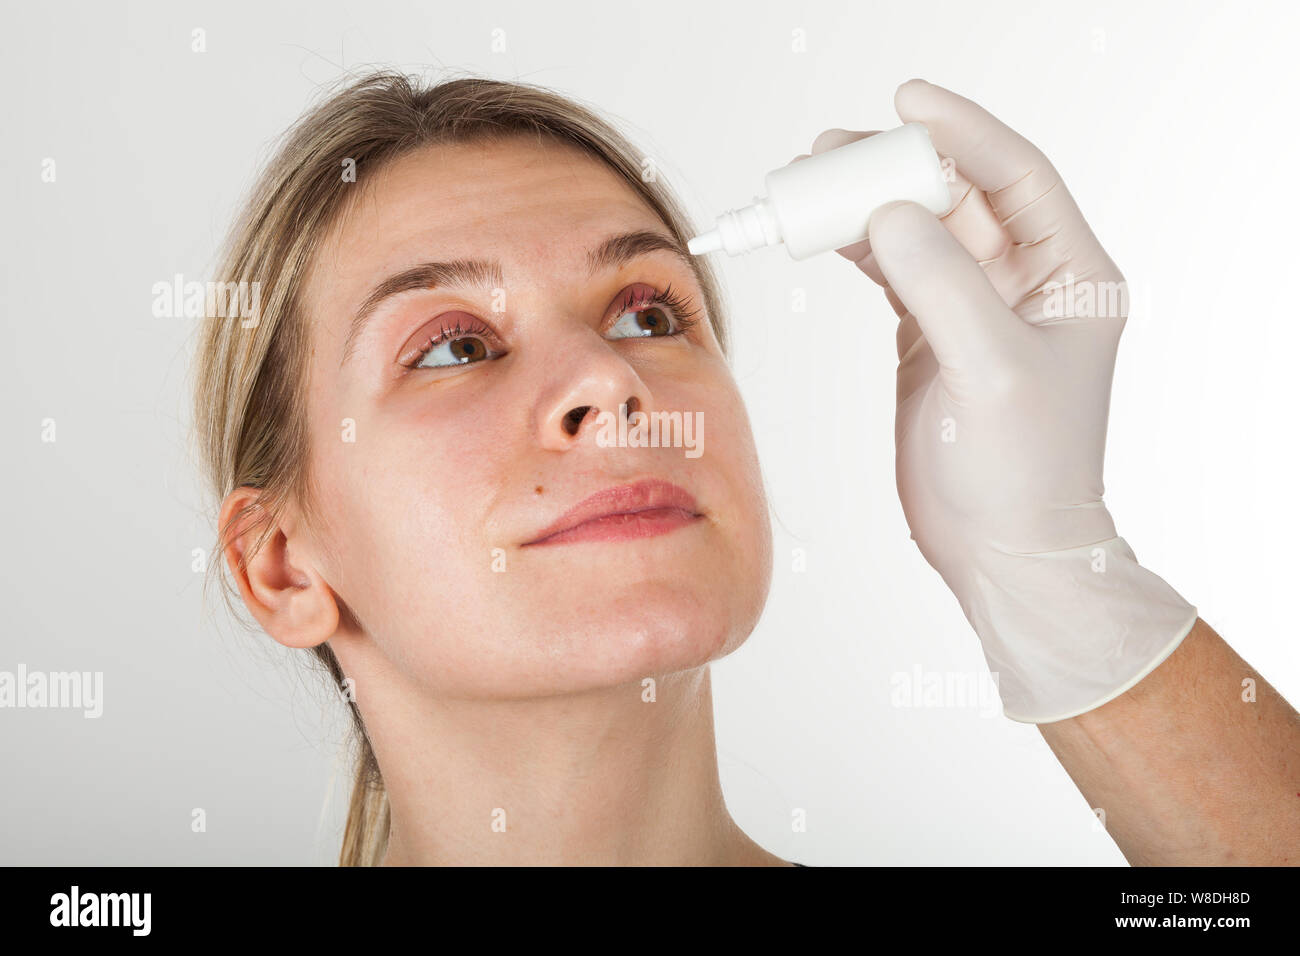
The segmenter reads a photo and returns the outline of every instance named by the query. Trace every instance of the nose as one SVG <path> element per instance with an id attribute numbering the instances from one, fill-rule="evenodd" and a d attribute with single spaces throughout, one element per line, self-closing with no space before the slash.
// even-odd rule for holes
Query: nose
<path id="1" fill-rule="evenodd" d="M 567 365 L 565 371 L 554 371 L 556 384 L 553 395 L 539 403 L 537 425 L 540 444 L 550 450 L 562 451 L 589 440 L 588 435 L 598 430 L 602 413 L 630 416 L 635 411 L 648 411 L 651 403 L 649 390 L 629 363 L 602 340 L 599 345 L 584 350 L 576 363 Z"/>

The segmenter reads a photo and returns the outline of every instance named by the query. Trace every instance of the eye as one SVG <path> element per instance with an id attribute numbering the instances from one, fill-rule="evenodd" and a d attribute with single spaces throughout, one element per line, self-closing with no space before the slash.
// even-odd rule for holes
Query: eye
<path id="1" fill-rule="evenodd" d="M 689 299 L 673 291 L 671 284 L 661 292 L 645 283 L 628 288 L 618 307 L 618 317 L 608 330 L 607 337 L 614 338 L 660 337 L 681 335 L 697 324 L 698 311 L 692 308 Z"/>
<path id="2" fill-rule="evenodd" d="M 610 337 L 615 338 L 671 335 L 673 331 L 672 320 L 662 306 L 652 305 L 646 308 L 625 312 L 610 329 Z"/>
<path id="3" fill-rule="evenodd" d="M 506 353 L 493 348 L 495 336 L 491 329 L 476 319 L 467 316 L 457 319 L 453 327 L 444 323 L 439 331 L 428 339 L 423 346 L 413 350 L 401 359 L 401 363 L 409 368 L 441 368 L 469 364 L 500 357 Z"/>

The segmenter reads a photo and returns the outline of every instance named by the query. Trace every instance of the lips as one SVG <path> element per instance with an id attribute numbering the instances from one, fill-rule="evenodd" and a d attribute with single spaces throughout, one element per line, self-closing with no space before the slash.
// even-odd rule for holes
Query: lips
<path id="1" fill-rule="evenodd" d="M 640 537 L 664 533 L 699 519 L 702 514 L 693 496 L 677 485 L 657 479 L 646 479 L 602 490 L 586 498 L 539 532 L 522 546 L 530 546 L 578 540 Z"/>

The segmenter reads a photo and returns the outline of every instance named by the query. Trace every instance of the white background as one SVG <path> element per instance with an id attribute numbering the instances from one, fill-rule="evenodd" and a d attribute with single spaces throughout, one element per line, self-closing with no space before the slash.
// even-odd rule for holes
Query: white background
<path id="1" fill-rule="evenodd" d="M 272 142 L 340 70 L 384 63 L 417 72 L 448 68 L 543 84 L 598 106 L 650 154 L 701 224 L 759 193 L 763 174 L 805 151 L 822 128 L 890 128 L 895 86 L 918 75 L 977 100 L 1046 151 L 1132 287 L 1135 305 L 1116 367 L 1105 478 L 1107 506 L 1141 562 L 1161 575 L 1292 702 L 1300 702 L 1300 659 L 1292 610 L 1297 571 L 1295 360 L 1300 344 L 1292 283 L 1298 250 L 1296 8 L 1225 3 L 696 3 L 435 3 L 10 5 L 3 34 L 3 297 L 4 601 L 0 669 L 104 671 L 105 713 L 96 721 L 69 710 L 0 710 L 0 863 L 335 863 L 344 807 L 334 756 L 347 724 L 299 659 L 264 637 L 235 634 L 216 601 L 205 613 L 191 555 L 215 534 L 186 452 L 186 379 L 194 322 L 150 315 L 154 282 L 209 274 L 216 244 Z M 735 372 L 749 405 L 775 515 L 776 570 L 767 613 L 747 645 L 713 667 L 721 768 L 728 804 L 744 829 L 776 854 L 811 864 L 1124 864 L 1120 854 L 1034 728 L 968 708 L 891 707 L 891 675 L 902 670 L 984 673 L 983 655 L 958 605 L 910 541 L 893 482 L 894 316 L 876 286 L 833 253 L 797 264 L 778 247 L 722 261 L 735 331 Z M 791 833 L 790 808 L 807 810 L 808 832 Z M 207 810 L 207 833 L 190 832 L 193 807 Z M 44 418 L 56 419 L 57 442 L 40 441 Z M 40 181 L 44 159 L 56 159 L 57 182 Z M 191 52 L 193 29 L 206 30 L 207 52 Z M 492 53 L 492 30 L 505 30 L 506 52 Z M 805 549 L 807 572 L 792 571 L 793 549 Z M 805 290 L 808 311 L 792 312 L 794 290 Z M 805 33 L 807 52 L 792 52 L 794 30 Z"/>

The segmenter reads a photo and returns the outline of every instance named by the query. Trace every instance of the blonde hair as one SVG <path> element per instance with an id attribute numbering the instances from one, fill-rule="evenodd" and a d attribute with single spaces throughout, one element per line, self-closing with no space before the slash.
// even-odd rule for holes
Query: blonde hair
<path id="1" fill-rule="evenodd" d="M 256 322 L 207 311 L 194 357 L 194 442 L 209 493 L 220 503 L 237 487 L 259 488 L 258 497 L 219 529 L 214 555 L 221 556 L 239 529 L 258 530 L 257 539 L 240 560 L 241 570 L 275 532 L 287 503 L 296 502 L 308 522 L 318 523 L 321 515 L 310 477 L 306 393 L 312 322 L 303 309 L 303 283 L 320 242 L 340 219 L 359 186 L 346 180 L 343 171 L 349 159 L 359 178 L 375 177 L 387 162 L 413 150 L 430 145 L 493 141 L 523 135 L 576 146 L 620 175 L 682 245 L 690 235 L 689 220 L 672 191 L 653 176 L 643 176 L 644 156 L 616 129 L 592 109 L 543 87 L 470 75 L 431 85 L 397 72 L 377 71 L 349 81 L 301 117 L 288 131 L 249 195 L 221 250 L 215 283 L 258 283 Z M 339 865 L 377 865 L 386 853 L 391 818 L 384 783 L 356 703 L 350 700 L 355 772 Z M 696 274 L 716 337 L 727 355 L 728 341 L 720 284 L 708 259 L 695 259 Z M 346 679 L 328 642 L 311 649 L 336 689 Z M 228 608 L 238 618 L 237 595 L 220 559 L 207 563 L 219 571 Z"/>

